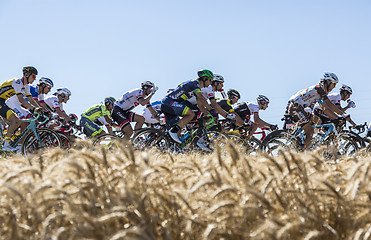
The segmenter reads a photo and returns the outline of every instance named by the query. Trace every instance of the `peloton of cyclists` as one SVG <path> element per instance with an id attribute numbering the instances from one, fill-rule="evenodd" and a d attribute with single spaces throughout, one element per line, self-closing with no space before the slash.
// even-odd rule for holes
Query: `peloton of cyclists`
<path id="1" fill-rule="evenodd" d="M 322 123 L 319 117 L 309 113 L 304 110 L 304 107 L 309 105 L 316 101 L 323 106 L 324 113 L 332 119 L 338 118 L 337 114 L 341 115 L 344 113 L 338 108 L 329 100 L 327 95 L 333 90 L 338 82 L 337 76 L 333 73 L 325 72 L 323 76 L 320 81 L 320 83 L 307 88 L 300 91 L 291 97 L 288 105 L 287 112 L 290 116 L 293 122 L 299 124 L 305 132 L 306 136 L 305 139 L 304 148 L 308 149 L 311 145 L 312 136 L 314 131 L 312 126 L 315 125 Z"/>

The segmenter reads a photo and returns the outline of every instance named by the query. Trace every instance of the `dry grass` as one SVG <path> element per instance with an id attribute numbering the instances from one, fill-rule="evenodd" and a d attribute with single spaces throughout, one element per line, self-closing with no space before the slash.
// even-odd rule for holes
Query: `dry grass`
<path id="1" fill-rule="evenodd" d="M 114 153 L 100 149 L 96 150 L 84 149 L 67 153 L 61 150 L 55 150 L 30 159 L 20 157 L 0 160 L 0 239 L 250 239 L 371 239 L 371 157 L 363 157 L 344 160 L 337 163 L 325 163 L 317 153 L 299 154 L 286 152 L 275 158 L 263 155 L 248 157 L 239 153 L 234 146 L 230 145 L 212 155 L 199 155 L 195 154 L 181 155 L 162 154 L 155 151 L 140 153 L 124 147 Z M 227 157 L 221 157 L 221 152 L 227 152 Z"/>

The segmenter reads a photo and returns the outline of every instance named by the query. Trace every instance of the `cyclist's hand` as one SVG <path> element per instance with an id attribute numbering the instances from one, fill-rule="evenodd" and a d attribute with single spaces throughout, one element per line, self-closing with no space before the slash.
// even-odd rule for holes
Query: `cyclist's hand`
<path id="1" fill-rule="evenodd" d="M 156 86 L 151 88 L 151 93 L 154 94 L 159 88 Z"/>
<path id="2" fill-rule="evenodd" d="M 278 126 L 276 125 L 270 125 L 270 130 L 272 130 L 273 131 L 278 129 Z"/>
<path id="3" fill-rule="evenodd" d="M 69 121 L 68 124 L 69 126 L 73 127 L 77 124 L 75 122 L 71 121 Z"/>
<path id="4" fill-rule="evenodd" d="M 234 113 L 230 113 L 228 114 L 227 114 L 226 118 L 231 120 L 236 118 L 236 115 Z"/>
<path id="5" fill-rule="evenodd" d="M 32 110 L 30 110 L 32 114 L 36 114 L 34 113 L 38 114 L 41 114 L 42 113 L 41 108 L 37 107 L 33 108 Z"/>
<path id="6" fill-rule="evenodd" d="M 356 106 L 355 102 L 351 100 L 349 100 L 347 106 L 350 108 L 355 108 Z"/>

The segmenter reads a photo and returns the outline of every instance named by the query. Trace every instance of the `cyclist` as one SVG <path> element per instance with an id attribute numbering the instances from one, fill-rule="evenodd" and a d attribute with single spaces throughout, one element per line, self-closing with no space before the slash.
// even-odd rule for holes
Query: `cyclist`
<path id="1" fill-rule="evenodd" d="M 116 126 L 110 116 L 115 102 L 116 102 L 115 98 L 111 97 L 108 97 L 104 99 L 104 104 L 98 104 L 91 107 L 89 109 L 82 113 L 80 121 L 80 124 L 83 129 L 84 134 L 89 137 L 97 137 L 105 133 L 103 129 L 98 126 L 94 121 L 101 117 L 104 117 L 104 119 L 108 124 L 112 126 Z"/>
<path id="2" fill-rule="evenodd" d="M 256 100 L 258 101 L 256 103 L 252 102 L 243 102 L 238 104 L 234 109 L 234 110 L 249 127 L 249 134 L 250 136 L 255 132 L 258 127 L 262 128 L 263 127 L 268 127 L 272 130 L 273 130 L 277 129 L 277 125 L 270 124 L 262 120 L 259 115 L 259 110 L 265 110 L 267 109 L 269 104 L 269 100 L 266 96 L 262 95 L 259 95 Z M 253 115 L 254 117 L 254 122 L 250 121 L 250 116 Z"/>
<path id="3" fill-rule="evenodd" d="M 214 74 L 214 77 L 212 81 L 211 80 L 211 85 L 207 87 L 201 88 L 201 93 L 206 100 L 207 98 L 210 102 L 211 106 L 208 104 L 205 106 L 208 111 L 215 117 L 217 117 L 219 113 L 221 115 L 225 118 L 231 119 L 235 119 L 236 115 L 232 113 L 230 113 L 224 110 L 217 102 L 215 98 L 215 92 L 220 91 L 218 92 L 223 92 L 224 79 L 221 75 L 217 74 Z M 192 96 L 191 98 L 186 101 L 190 102 L 193 106 L 188 106 L 192 109 L 196 109 L 197 111 L 199 111 L 197 107 L 197 100 L 196 96 Z M 191 107 L 194 106 L 193 108 Z"/>
<path id="4" fill-rule="evenodd" d="M 53 95 L 46 98 L 45 102 L 49 110 L 57 114 L 59 118 L 63 119 L 63 120 L 71 125 L 74 125 L 73 121 L 71 121 L 70 117 L 67 115 L 63 108 L 63 103 L 68 103 L 66 102 L 70 99 L 71 93 L 70 89 L 65 88 L 59 88 Z"/>
<path id="5" fill-rule="evenodd" d="M 19 102 L 24 106 L 32 111 L 32 112 L 39 109 L 37 103 L 32 99 L 30 91 L 29 84 L 32 84 L 35 80 L 38 73 L 37 69 L 31 66 L 27 66 L 23 68 L 23 74 L 22 78 L 16 79 L 11 79 L 4 82 L 0 84 L 0 115 L 4 118 L 9 120 L 7 133 L 5 137 L 3 146 L 3 150 L 10 151 L 18 150 L 10 146 L 11 141 L 11 137 L 15 131 L 20 125 L 19 119 L 17 115 L 5 102 L 6 100 L 15 95 L 16 95 Z M 29 102 L 25 101 L 23 91 L 25 95 Z"/>
<path id="6" fill-rule="evenodd" d="M 217 101 L 217 102 L 225 111 L 229 113 L 234 114 L 235 112 L 232 106 L 233 105 L 237 103 L 240 98 L 240 94 L 237 90 L 233 89 L 229 89 L 227 92 L 228 99 L 222 99 Z M 236 118 L 235 119 L 236 123 L 238 126 L 242 126 L 244 122 L 238 114 L 235 114 Z"/>
<path id="7" fill-rule="evenodd" d="M 355 108 L 356 106 L 354 102 L 349 99 L 352 94 L 352 89 L 348 86 L 344 84 L 339 88 L 340 92 L 338 93 L 334 93 L 328 94 L 328 98 L 330 101 L 332 103 L 338 108 L 345 114 L 345 111 L 350 108 Z M 328 116 L 326 115 L 322 109 L 321 105 L 317 102 L 314 108 L 314 114 L 319 117 L 320 117 L 322 122 L 325 122 L 330 120 Z M 353 126 L 356 126 L 355 122 L 351 119 L 349 115 L 346 115 L 346 120 L 350 122 Z M 343 109 L 341 106 L 341 101 L 347 101 L 348 99 L 348 104 Z"/>
<path id="8" fill-rule="evenodd" d="M 371 122 L 368 126 L 367 132 L 366 136 L 371 137 Z"/>
<path id="9" fill-rule="evenodd" d="M 166 123 L 170 126 L 172 126 L 169 132 L 171 138 L 178 143 L 182 143 L 178 136 L 179 133 L 182 128 L 195 117 L 195 113 L 189 109 L 185 102 L 195 94 L 197 98 L 197 105 L 201 112 L 207 116 L 212 117 L 211 113 L 205 108 L 208 104 L 206 100 L 201 93 L 201 88 L 208 87 L 211 83 L 214 77 L 213 73 L 210 70 L 204 69 L 198 71 L 198 78 L 194 80 L 187 81 L 179 85 L 164 98 L 161 103 L 161 111 L 165 114 Z M 181 120 L 179 120 L 179 116 L 183 116 Z M 204 146 L 200 146 L 198 147 L 204 148 Z"/>
<path id="10" fill-rule="evenodd" d="M 33 99 L 41 106 L 44 111 L 49 111 L 44 99 L 45 99 L 45 95 L 49 93 L 53 87 L 54 86 L 53 81 L 49 78 L 43 77 L 39 79 L 39 83 L 35 86 L 34 85 L 30 85 L 30 91 Z"/>
<path id="11" fill-rule="evenodd" d="M 141 83 L 141 87 L 127 92 L 123 94 L 123 95 L 119 100 L 115 102 L 111 115 L 113 119 L 118 123 L 120 128 L 124 133 L 124 140 L 128 141 L 133 133 L 133 129 L 129 122 L 135 122 L 134 131 L 140 129 L 144 123 L 144 117 L 131 111 L 131 110 L 139 105 L 150 107 L 150 99 L 158 89 L 155 84 L 150 81 L 146 81 Z"/>
<path id="12" fill-rule="evenodd" d="M 318 101 L 321 105 L 326 106 L 324 109 L 325 113 L 332 118 L 336 118 L 338 116 L 334 113 L 341 115 L 342 111 L 338 109 L 335 105 L 331 103 L 327 96 L 335 87 L 338 82 L 338 77 L 333 73 L 325 72 L 319 83 L 310 87 L 302 90 L 292 96 L 289 100 L 288 107 L 286 111 L 291 118 L 293 122 L 298 123 L 302 127 L 305 132 L 306 136 L 304 146 L 305 149 L 308 149 L 311 145 L 312 136 L 314 131 L 312 125 L 318 124 L 322 121 L 318 117 L 305 111 L 303 107 L 307 106 L 316 101 Z"/>

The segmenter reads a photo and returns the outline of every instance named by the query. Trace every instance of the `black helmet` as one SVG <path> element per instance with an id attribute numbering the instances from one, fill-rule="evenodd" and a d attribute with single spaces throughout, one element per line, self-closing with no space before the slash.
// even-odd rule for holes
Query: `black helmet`
<path id="1" fill-rule="evenodd" d="M 237 90 L 233 89 L 229 89 L 227 92 L 228 97 L 231 98 L 233 96 L 234 96 L 240 99 L 240 94 Z"/>
<path id="2" fill-rule="evenodd" d="M 23 74 L 28 73 L 34 74 L 37 75 L 38 73 L 37 69 L 35 67 L 31 66 L 27 66 L 23 68 Z"/>

